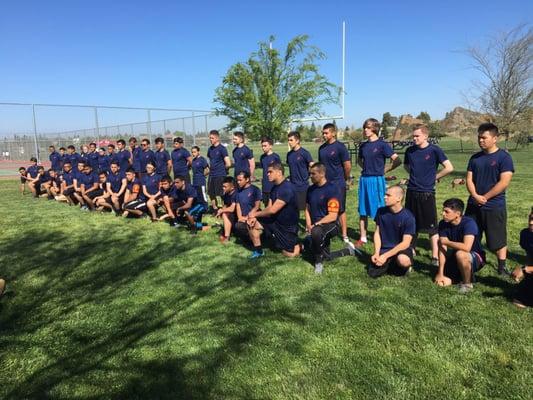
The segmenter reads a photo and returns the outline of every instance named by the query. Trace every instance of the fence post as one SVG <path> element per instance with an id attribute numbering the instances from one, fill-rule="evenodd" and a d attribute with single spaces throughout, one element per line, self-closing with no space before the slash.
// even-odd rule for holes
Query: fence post
<path id="1" fill-rule="evenodd" d="M 195 121 L 195 113 L 193 110 L 192 115 L 192 129 L 193 141 L 193 145 L 196 145 L 196 138 Z"/>
<path id="2" fill-rule="evenodd" d="M 95 124 L 96 136 L 96 140 L 97 146 L 99 149 L 100 145 L 100 140 L 99 125 L 99 121 L 97 107 L 94 107 Z"/>
<path id="3" fill-rule="evenodd" d="M 37 128 L 35 112 L 35 106 L 36 105 L 32 104 L 33 124 L 34 136 L 35 152 L 35 156 L 37 159 L 39 163 L 40 161 L 39 150 L 38 145 L 37 132 Z"/>
<path id="4" fill-rule="evenodd" d="M 208 129 L 208 117 L 209 116 L 205 115 L 205 129 L 207 139 L 209 135 L 208 132 L 209 134 Z"/>
<path id="5" fill-rule="evenodd" d="M 151 145 L 153 145 L 152 142 L 152 137 L 151 120 L 151 110 L 149 109 L 147 110 L 148 122 L 147 127 L 149 138 Z"/>

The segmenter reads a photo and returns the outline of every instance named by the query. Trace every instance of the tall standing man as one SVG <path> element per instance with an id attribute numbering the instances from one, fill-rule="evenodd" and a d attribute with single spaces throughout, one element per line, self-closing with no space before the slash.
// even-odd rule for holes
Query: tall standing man
<path id="1" fill-rule="evenodd" d="M 279 155 L 272 150 L 273 144 L 272 138 L 265 136 L 261 138 L 261 145 L 263 152 L 260 158 L 260 164 L 263 172 L 262 175 L 262 186 L 263 202 L 265 206 L 268 204 L 273 183 L 269 180 L 267 172 L 270 165 L 274 163 L 282 163 Z"/>
<path id="2" fill-rule="evenodd" d="M 431 263 L 434 267 L 438 267 L 438 233 L 435 191 L 435 183 L 453 171 L 453 166 L 441 148 L 428 142 L 429 130 L 426 124 L 416 124 L 413 128 L 413 137 L 414 145 L 409 147 L 405 152 L 404 167 L 409 174 L 405 207 L 415 216 L 417 233 L 427 233 L 430 239 L 432 255 Z M 438 172 L 439 164 L 444 167 Z"/>
<path id="3" fill-rule="evenodd" d="M 300 145 L 301 138 L 299 132 L 293 131 L 288 134 L 288 144 L 291 150 L 287 153 L 286 162 L 289 167 L 289 180 L 294 185 L 297 197 L 297 202 L 299 211 L 304 211 L 306 208 L 306 202 L 307 190 L 309 186 L 309 169 L 313 163 L 313 159 L 310 153 Z"/>
<path id="4" fill-rule="evenodd" d="M 168 152 L 165 148 L 165 141 L 161 136 L 155 139 L 156 152 L 155 150 L 154 154 L 154 158 L 156 165 L 156 173 L 162 177 L 170 174 L 172 167 L 172 162 L 170 156 Z"/>
<path id="5" fill-rule="evenodd" d="M 51 145 L 50 147 L 49 145 L 49 153 L 50 151 L 49 159 L 51 163 L 51 169 L 57 172 L 61 172 L 62 165 L 61 164 L 61 157 L 59 153 L 55 150 L 55 146 Z"/>
<path id="6" fill-rule="evenodd" d="M 350 240 L 347 233 L 347 219 L 345 210 L 346 202 L 346 192 L 349 187 L 351 168 L 351 160 L 347 149 L 345 145 L 336 139 L 337 131 L 335 125 L 331 123 L 326 123 L 322 129 L 322 134 L 325 142 L 319 148 L 319 161 L 326 166 L 326 175 L 327 181 L 339 187 L 340 193 L 340 199 L 339 220 L 341 228 L 341 234 L 346 245 L 355 250 L 354 244 Z"/>
<path id="7" fill-rule="evenodd" d="M 233 150 L 232 154 L 234 161 L 234 176 L 236 177 L 239 173 L 244 171 L 249 173 L 253 178 L 255 169 L 255 162 L 253 152 L 245 143 L 245 137 L 243 132 L 237 131 L 233 133 L 233 142 L 235 146 Z"/>
<path id="8" fill-rule="evenodd" d="M 218 130 L 211 130 L 209 134 L 209 138 L 211 145 L 208 150 L 207 154 L 210 165 L 209 169 L 208 192 L 211 202 L 211 211 L 215 214 L 218 210 L 217 196 L 222 197 L 223 193 L 223 181 L 231 164 L 226 147 L 221 144 Z"/>
<path id="9" fill-rule="evenodd" d="M 498 148 L 497 143 L 499 135 L 498 127 L 490 122 L 479 125 L 478 132 L 478 143 L 481 150 L 470 158 L 467 168 L 466 186 L 470 194 L 465 215 L 472 217 L 476 222 L 480 230 L 480 234 L 484 233 L 489 250 L 496 253 L 498 261 L 498 274 L 506 274 L 507 242 L 507 217 L 505 192 L 511 181 L 514 170 L 513 160 L 508 152 Z"/>
<path id="10" fill-rule="evenodd" d="M 187 183 L 191 183 L 189 170 L 192 165 L 192 158 L 191 154 L 184 146 L 184 142 L 183 138 L 179 137 L 175 137 L 173 140 L 173 144 L 174 148 L 171 154 L 171 158 L 173 173 L 174 178 L 179 176 L 183 176 Z"/>

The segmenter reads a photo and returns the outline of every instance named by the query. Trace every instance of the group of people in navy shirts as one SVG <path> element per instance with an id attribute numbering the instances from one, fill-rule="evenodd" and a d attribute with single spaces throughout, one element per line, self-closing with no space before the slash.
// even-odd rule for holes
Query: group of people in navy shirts
<path id="1" fill-rule="evenodd" d="M 72 145 L 58 152 L 50 145 L 51 168 L 46 171 L 33 159 L 30 168 L 21 168 L 21 191 L 27 184 L 34 195 L 78 205 L 85 210 L 109 210 L 118 215 L 139 217 L 146 214 L 154 221 L 168 220 L 173 226 L 188 226 L 193 234 L 206 228 L 201 218 L 207 213 L 221 219 L 220 242 L 227 243 L 232 236 L 251 245 L 251 260 L 265 256 L 264 246 L 270 245 L 289 257 L 299 256 L 304 251 L 312 257 L 315 273 L 321 274 L 327 261 L 343 256 L 361 256 L 368 241 L 368 218 L 376 223 L 368 268 L 369 276 L 376 278 L 385 274 L 406 275 L 412 271 L 419 233 L 428 233 L 431 250 L 431 263 L 436 270 L 434 282 L 442 286 L 457 284 L 461 293 L 472 291 L 476 273 L 486 264 L 486 258 L 480 239 L 484 233 L 488 250 L 496 253 L 498 273 L 507 274 L 507 219 L 505 193 L 514 172 L 511 154 L 497 147 L 498 129 L 493 123 L 484 123 L 478 127 L 478 141 L 481 151 L 471 156 L 467 167 L 466 184 L 469 194 L 466 204 L 459 198 L 449 198 L 442 205 L 442 220 L 438 223 L 435 193 L 436 183 L 453 171 L 453 166 L 441 148 L 428 142 L 429 128 L 422 123 L 413 127 L 413 145 L 405 151 L 403 165 L 409 174 L 405 189 L 402 185 L 386 186 L 385 174 L 402 164 L 399 155 L 380 136 L 380 122 L 370 117 L 363 124 L 364 141 L 359 146 L 358 163 L 362 170 L 358 185 L 359 239 L 353 243 L 348 236 L 346 209 L 346 193 L 350 186 L 352 165 L 347 147 L 336 138 L 336 125 L 328 123 L 322 127 L 323 144 L 318 149 L 318 162 L 301 146 L 299 132 L 288 133 L 289 151 L 284 162 L 273 150 L 273 140 L 268 137 L 261 138 L 262 153 L 258 165 L 262 169 L 261 188 L 255 185 L 256 162 L 242 132 L 234 132 L 232 160 L 216 129 L 210 132 L 207 160 L 196 145 L 189 151 L 184 147 L 182 138 L 174 138 L 174 150 L 169 155 L 163 138 L 155 139 L 155 151 L 150 149 L 150 140 L 143 139 L 139 148 L 136 138 L 130 138 L 128 147 L 123 139 L 97 151 L 95 142 L 83 147 L 80 155 Z M 513 270 L 513 278 L 522 281 L 520 294 L 516 300 L 517 305 L 531 305 L 531 278 L 533 271 L 533 215 L 529 215 L 529 228 L 522 231 L 520 243 L 527 253 L 527 266 Z M 330 241 L 340 235 L 345 245 L 339 250 L 330 252 Z M 300 212 L 304 212 L 305 222 L 300 223 Z M 305 239 L 298 238 L 301 231 L 306 231 Z M 234 170 L 233 177 L 227 174 L 232 166 Z"/>

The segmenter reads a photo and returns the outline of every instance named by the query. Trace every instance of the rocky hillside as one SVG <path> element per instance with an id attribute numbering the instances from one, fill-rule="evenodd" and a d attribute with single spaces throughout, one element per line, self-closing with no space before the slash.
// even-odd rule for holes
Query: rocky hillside
<path id="1" fill-rule="evenodd" d="M 488 115 L 476 112 L 460 107 L 456 107 L 450 112 L 446 113 L 445 118 L 440 121 L 442 131 L 447 135 L 454 136 L 458 136 L 462 134 L 474 132 L 481 123 L 488 122 L 490 119 Z"/>

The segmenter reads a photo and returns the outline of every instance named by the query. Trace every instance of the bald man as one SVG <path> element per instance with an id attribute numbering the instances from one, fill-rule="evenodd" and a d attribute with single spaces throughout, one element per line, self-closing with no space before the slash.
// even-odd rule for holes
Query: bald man
<path id="1" fill-rule="evenodd" d="M 374 253 L 371 258 L 371 264 L 368 268 L 369 277 L 376 278 L 388 272 L 389 273 L 398 276 L 404 276 L 410 271 L 413 264 L 413 254 L 412 242 L 416 232 L 415 218 L 411 212 L 402 206 L 402 202 L 404 195 L 403 189 L 399 186 L 393 186 L 388 188 L 385 194 L 385 207 L 379 208 L 375 218 L 376 226 L 376 230 L 374 234 Z"/>

